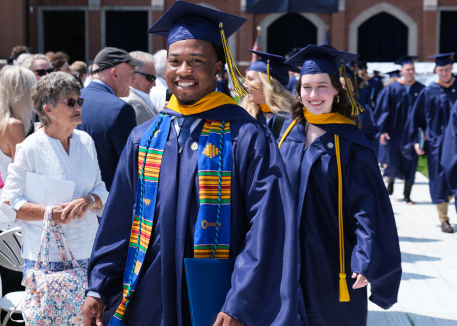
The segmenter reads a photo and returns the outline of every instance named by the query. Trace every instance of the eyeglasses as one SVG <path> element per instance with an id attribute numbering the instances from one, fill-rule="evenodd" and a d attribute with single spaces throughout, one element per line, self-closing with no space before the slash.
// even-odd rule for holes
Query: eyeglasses
<path id="1" fill-rule="evenodd" d="M 34 71 L 38 76 L 42 77 L 55 71 L 54 70 L 53 68 L 48 68 L 50 69 L 39 69 Z"/>
<path id="2" fill-rule="evenodd" d="M 136 72 L 134 73 L 140 74 L 146 77 L 146 78 L 149 82 L 153 82 L 155 81 L 157 77 L 151 74 L 147 74 L 140 72 Z"/>
<path id="3" fill-rule="evenodd" d="M 77 102 L 79 106 L 82 106 L 84 101 L 84 99 L 83 98 L 79 98 L 75 100 L 76 99 L 71 98 L 64 100 L 59 100 L 55 102 L 66 102 L 70 108 L 72 108 L 74 107 Z"/>

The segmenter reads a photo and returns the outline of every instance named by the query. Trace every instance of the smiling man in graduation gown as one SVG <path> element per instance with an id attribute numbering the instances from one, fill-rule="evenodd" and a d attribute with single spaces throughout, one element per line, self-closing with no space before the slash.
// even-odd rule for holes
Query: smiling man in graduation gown
<path id="1" fill-rule="evenodd" d="M 161 114 L 133 130 L 122 155 L 107 205 L 101 222 L 88 270 L 89 279 L 88 294 L 83 312 L 86 325 L 95 325 L 101 321 L 104 307 L 114 314 L 109 325 L 192 325 L 183 258 L 231 258 L 236 259 L 229 292 L 214 325 L 296 325 L 298 280 L 297 267 L 297 225 L 291 193 L 284 166 L 273 137 L 267 127 L 251 117 L 229 97 L 219 92 L 215 92 L 217 77 L 222 71 L 226 55 L 231 76 L 237 90 L 241 93 L 247 85 L 236 72 L 236 68 L 227 47 L 226 39 L 244 23 L 246 19 L 178 0 L 150 29 L 149 33 L 168 37 L 168 61 L 166 75 L 167 84 L 174 94 L 165 110 Z M 138 232 L 147 231 L 138 246 Z"/>
<path id="2" fill-rule="evenodd" d="M 446 233 L 452 233 L 453 230 L 449 223 L 449 218 L 447 214 L 449 198 L 451 194 L 441 162 L 442 153 L 444 149 L 443 142 L 444 133 L 449 121 L 450 111 L 457 98 L 457 83 L 455 83 L 455 78 L 452 74 L 453 57 L 453 53 L 447 53 L 430 56 L 436 58 L 436 71 L 440 77 L 435 82 L 421 91 L 410 114 L 411 119 L 408 122 L 404 136 L 402 153 L 409 159 L 413 159 L 415 154 L 422 155 L 426 153 L 428 164 L 430 192 L 433 204 L 437 205 L 438 214 L 441 224 L 441 230 Z M 426 133 L 425 150 L 419 147 L 418 137 L 419 127 Z"/>
<path id="3" fill-rule="evenodd" d="M 388 179 L 388 189 L 389 195 L 392 195 L 395 178 L 403 179 L 405 183 L 403 200 L 407 203 L 413 203 L 410 198 L 411 191 L 414 181 L 418 157 L 413 151 L 412 155 L 412 159 L 408 159 L 401 154 L 401 145 L 405 128 L 407 122 L 413 106 L 420 92 L 425 86 L 415 80 L 414 60 L 416 60 L 418 56 L 412 56 L 404 55 L 394 63 L 402 66 L 401 73 L 402 77 L 394 81 L 385 88 L 379 95 L 374 114 L 376 123 L 380 131 L 380 144 L 385 145 L 387 167 L 384 172 L 384 177 Z"/>

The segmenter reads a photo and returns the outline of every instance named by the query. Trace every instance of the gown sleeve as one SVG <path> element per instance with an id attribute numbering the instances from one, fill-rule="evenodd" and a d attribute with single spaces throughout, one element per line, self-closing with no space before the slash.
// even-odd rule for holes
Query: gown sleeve
<path id="1" fill-rule="evenodd" d="M 390 110 L 391 106 L 389 93 L 390 95 L 389 89 L 385 89 L 379 93 L 376 105 L 374 112 L 374 120 L 381 134 L 390 132 L 389 128 Z"/>
<path id="2" fill-rule="evenodd" d="M 441 165 L 443 166 L 448 184 L 454 196 L 457 196 L 457 133 L 457 104 L 455 104 L 451 110 L 448 126 L 447 126 L 444 138 L 443 146 L 446 150 L 442 151 Z M 457 208 L 457 200 L 456 202 L 456 210 Z"/>
<path id="3" fill-rule="evenodd" d="M 408 119 L 405 128 L 405 133 L 403 134 L 402 145 L 402 154 L 408 159 L 413 160 L 415 152 L 414 146 L 418 141 L 418 132 L 419 128 L 425 131 L 426 129 L 426 117 L 425 111 L 427 107 L 427 95 L 425 91 L 427 89 L 423 89 L 420 93 L 414 105 L 408 114 Z"/>
<path id="4" fill-rule="evenodd" d="M 361 147 L 350 154 L 346 175 L 347 185 L 347 190 L 351 212 L 353 219 L 356 242 L 352 253 L 351 266 L 352 271 L 364 275 L 371 284 L 371 293 L 370 300 L 382 308 L 387 309 L 397 302 L 397 297 L 402 273 L 401 266 L 401 256 L 395 220 L 390 200 L 376 161 L 372 153 L 368 148 Z"/>
<path id="5" fill-rule="evenodd" d="M 296 211 L 293 201 L 284 165 L 271 132 L 264 125 L 256 124 L 249 124 L 247 128 L 241 130 L 236 150 L 234 151 L 236 168 L 239 176 L 235 182 L 240 182 L 249 228 L 243 247 L 237 257 L 232 278 L 232 286 L 227 296 L 222 311 L 237 318 L 243 325 L 297 325 L 298 315 L 297 311 L 298 271 L 298 245 Z"/>
<path id="6" fill-rule="evenodd" d="M 123 278 L 128 250 L 131 229 L 133 218 L 133 210 L 135 198 L 134 187 L 134 182 L 138 181 L 134 174 L 135 156 L 137 152 L 137 145 L 133 144 L 130 136 L 118 164 L 117 170 L 107 203 L 103 214 L 97 234 L 88 268 L 88 273 L 89 285 L 86 293 L 90 291 L 98 293 L 106 306 L 110 309 L 112 305 L 121 293 Z"/>

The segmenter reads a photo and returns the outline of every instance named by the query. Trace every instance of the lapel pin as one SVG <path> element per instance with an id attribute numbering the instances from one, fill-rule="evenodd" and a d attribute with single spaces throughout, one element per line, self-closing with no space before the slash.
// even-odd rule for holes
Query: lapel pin
<path id="1" fill-rule="evenodd" d="M 193 142 L 191 146 L 191 148 L 193 151 L 197 151 L 198 149 L 198 143 L 197 142 Z"/>

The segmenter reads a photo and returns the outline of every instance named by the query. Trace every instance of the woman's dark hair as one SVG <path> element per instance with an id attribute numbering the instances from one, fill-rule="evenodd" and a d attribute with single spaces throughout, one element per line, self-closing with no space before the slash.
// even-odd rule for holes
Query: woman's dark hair
<path id="1" fill-rule="evenodd" d="M 339 101 L 337 104 L 337 96 L 334 97 L 334 101 L 332 105 L 331 113 L 339 113 L 354 121 L 358 125 L 360 119 L 356 116 L 352 115 L 352 106 L 349 97 L 348 93 L 343 87 L 338 77 L 329 74 L 331 81 L 332 85 L 338 92 L 339 97 Z M 290 111 L 293 117 L 299 120 L 304 119 L 303 108 L 304 107 L 302 103 L 300 103 L 301 85 L 301 76 L 297 83 L 296 88 L 297 92 L 293 99 L 291 104 Z"/>
<path id="2" fill-rule="evenodd" d="M 225 66 L 226 62 L 225 54 L 222 46 L 218 46 L 212 43 L 211 44 L 215 52 L 217 57 L 217 61 L 221 61 L 223 66 Z"/>

